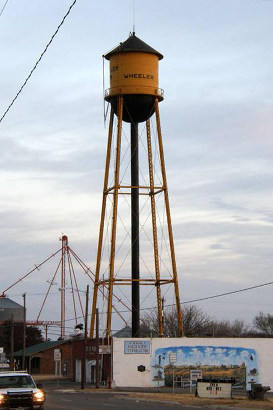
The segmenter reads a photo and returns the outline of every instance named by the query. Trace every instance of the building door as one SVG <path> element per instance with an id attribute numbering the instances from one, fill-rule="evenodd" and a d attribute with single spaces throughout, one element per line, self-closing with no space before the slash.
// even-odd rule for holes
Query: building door
<path id="1" fill-rule="evenodd" d="M 82 370 L 82 360 L 80 359 L 76 359 L 75 366 L 76 366 L 75 370 L 75 374 L 76 382 L 81 382 Z M 92 360 L 94 361 L 90 361 L 86 360 L 86 383 L 92 383 L 92 363 L 96 361 Z"/>
<path id="2" fill-rule="evenodd" d="M 82 365 L 81 360 L 82 359 L 76 359 L 75 366 L 76 366 L 75 371 L 75 376 L 76 382 L 81 382 L 81 366 L 82 368 L 81 363 Z"/>
<path id="3" fill-rule="evenodd" d="M 31 368 L 30 372 L 33 374 L 40 374 L 40 357 L 32 357 L 31 360 Z"/>
<path id="4" fill-rule="evenodd" d="M 91 360 L 90 362 L 89 360 L 89 366 L 90 382 L 91 384 L 95 384 L 96 382 L 96 362 L 95 360 Z"/>
<path id="5" fill-rule="evenodd" d="M 92 383 L 91 376 L 92 375 L 91 371 L 92 367 L 92 362 L 94 361 L 91 361 L 87 360 L 86 363 L 86 383 Z"/>

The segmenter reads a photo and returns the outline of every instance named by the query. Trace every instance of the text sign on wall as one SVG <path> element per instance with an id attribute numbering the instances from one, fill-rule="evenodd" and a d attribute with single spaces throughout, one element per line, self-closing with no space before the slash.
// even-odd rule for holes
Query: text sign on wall
<path id="1" fill-rule="evenodd" d="M 193 381 L 197 381 L 198 379 L 202 379 L 202 370 L 190 370 L 190 380 Z"/>
<path id="2" fill-rule="evenodd" d="M 150 341 L 143 341 L 140 340 L 136 341 L 124 341 L 124 353 L 127 354 L 149 354 L 150 352 Z"/>
<path id="3" fill-rule="evenodd" d="M 109 345 L 100 345 L 99 348 L 99 353 L 102 354 L 110 354 L 111 352 L 111 346 Z"/>
<path id="4" fill-rule="evenodd" d="M 169 356 L 170 363 L 174 363 L 178 360 L 177 359 L 176 353 L 170 353 Z"/>
<path id="5" fill-rule="evenodd" d="M 231 389 L 232 383 L 223 383 L 219 382 L 219 383 L 215 382 L 197 381 L 197 391 L 198 397 L 205 398 L 231 398 L 232 394 L 231 395 L 232 390 Z"/>
<path id="6" fill-rule="evenodd" d="M 61 361 L 61 350 L 59 349 L 54 349 L 54 361 Z"/>

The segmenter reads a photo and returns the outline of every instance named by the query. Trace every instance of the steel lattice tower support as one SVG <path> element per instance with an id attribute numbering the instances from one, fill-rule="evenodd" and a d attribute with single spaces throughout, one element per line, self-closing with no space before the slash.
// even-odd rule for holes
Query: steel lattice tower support
<path id="1" fill-rule="evenodd" d="M 108 136 L 102 205 L 98 244 L 95 278 L 93 296 L 90 331 L 90 338 L 94 336 L 96 310 L 98 301 L 98 292 L 100 287 L 105 287 L 108 293 L 107 300 L 107 315 L 106 336 L 110 337 L 111 333 L 113 299 L 113 290 L 115 285 L 131 285 L 132 313 L 132 337 L 138 337 L 140 325 L 140 285 L 150 285 L 156 288 L 159 336 L 163 337 L 164 333 L 161 286 L 173 284 L 175 296 L 179 335 L 183 337 L 183 327 L 173 235 L 163 147 L 158 103 L 163 100 L 163 92 L 158 87 L 158 60 L 164 57 L 133 34 L 126 41 L 105 56 L 110 62 L 110 77 L 111 89 L 107 90 L 105 99 L 111 103 L 111 109 Z M 131 196 L 131 277 L 119 277 L 115 270 L 115 261 L 117 230 L 118 206 L 118 197 L 125 192 Z M 139 257 L 139 195 L 150 195 L 150 202 L 152 223 L 154 270 L 155 274 L 153 279 L 142 277 L 140 270 Z M 155 196 L 163 191 L 167 226 L 169 249 L 171 260 L 171 270 L 172 274 L 170 278 L 163 278 L 160 269 L 160 254 L 158 242 L 159 235 L 157 224 L 157 217 Z M 123 121 L 130 123 L 131 133 L 131 185 L 123 185 L 120 177 L 122 126 Z M 139 173 L 138 126 L 140 122 L 145 122 L 147 146 L 147 157 L 149 173 L 149 185 L 139 185 Z M 113 202 L 111 219 L 110 248 L 108 271 L 106 280 L 101 273 L 101 268 L 104 234 L 106 222 L 106 212 L 107 198 L 111 193 Z M 156 138 L 158 142 L 162 185 L 155 187 L 155 179 L 152 149 L 152 142 L 150 118 L 155 112 L 156 122 Z M 113 186 L 109 186 L 109 180 L 111 156 L 114 164 L 114 181 Z M 114 115 L 118 116 L 117 121 L 116 135 L 113 135 L 113 125 Z M 114 136 L 117 144 L 113 147 Z M 138 71 L 142 74 L 134 74 Z"/>
<path id="2" fill-rule="evenodd" d="M 62 247 L 61 266 L 61 286 L 60 290 L 61 300 L 61 333 L 60 337 L 63 339 L 65 336 L 65 316 L 66 306 L 65 308 L 66 302 L 66 258 L 68 250 L 68 237 L 64 234 L 61 239 L 62 243 Z"/>

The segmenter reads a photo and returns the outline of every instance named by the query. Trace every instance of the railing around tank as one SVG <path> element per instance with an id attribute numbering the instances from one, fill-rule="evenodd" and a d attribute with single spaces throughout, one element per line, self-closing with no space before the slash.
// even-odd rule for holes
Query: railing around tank
<path id="1" fill-rule="evenodd" d="M 124 87 L 120 88 L 114 87 L 116 88 L 109 88 L 105 90 L 105 98 L 106 98 L 112 95 L 123 94 L 142 94 L 154 95 L 164 98 L 164 91 L 162 88 L 158 88 L 152 89 L 152 87 L 141 87 L 138 93 L 138 87 L 133 87 L 134 91 L 135 92 L 131 92 L 131 87 Z M 143 90 L 146 88 L 145 92 L 143 93 Z M 153 90 L 154 92 L 151 91 Z"/>

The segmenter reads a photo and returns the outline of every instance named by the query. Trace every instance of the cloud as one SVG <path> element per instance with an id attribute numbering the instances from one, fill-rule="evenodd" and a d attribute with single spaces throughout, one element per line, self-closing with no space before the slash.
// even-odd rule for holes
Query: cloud
<path id="1" fill-rule="evenodd" d="M 137 35 L 166 56 L 160 63 L 160 86 L 165 89 L 165 98 L 160 107 L 169 192 L 178 266 L 182 271 L 183 297 L 200 296 L 269 279 L 272 271 L 272 153 L 272 57 L 269 52 L 273 33 L 270 2 L 250 2 L 247 9 L 239 3 L 192 0 L 189 4 L 174 0 L 166 7 L 165 2 L 152 0 L 148 3 L 140 2 L 136 9 Z M 100 4 L 82 3 L 75 7 L 26 87 L 0 126 L 1 140 L 0 252 L 2 277 L 8 280 L 25 271 L 51 249 L 55 249 L 59 235 L 66 233 L 84 258 L 94 266 L 98 234 L 108 129 L 103 125 L 102 62 L 101 55 L 127 37 L 132 25 L 129 18 L 131 7 L 120 0 L 114 3 L 106 0 Z M 1 18 L 3 64 L 0 68 L 1 89 L 0 104 L 2 113 L 13 98 L 67 10 L 67 1 L 49 2 L 38 1 L 22 1 L 16 7 L 11 3 Z M 141 234 L 141 248 L 147 265 L 152 273 L 153 252 L 145 232 L 152 233 L 149 224 Z M 126 223 L 118 236 L 122 240 L 129 231 L 129 205 L 120 201 L 120 212 Z M 123 136 L 122 154 L 126 153 L 130 133 L 127 129 Z M 144 132 L 141 141 L 141 158 L 147 157 Z M 117 266 L 121 265 L 126 250 L 124 246 L 118 255 Z M 108 88 L 109 74 L 106 62 L 104 81 Z M 130 154 L 124 156 L 123 170 L 127 167 Z M 148 171 L 141 163 L 142 172 L 147 181 Z M 220 306 L 218 314 L 226 315 L 226 307 Z M 146 208 L 140 216 L 144 219 L 150 214 Z M 123 180 L 129 182 L 128 168 Z M 130 264 L 127 260 L 123 267 L 128 270 Z M 167 221 L 160 212 L 161 222 Z M 163 274 L 167 272 L 161 260 Z M 158 166 L 158 155 L 153 159 Z M 248 299 L 253 306 L 253 296 Z M 197 287 L 196 280 L 203 285 Z"/>
<path id="2" fill-rule="evenodd" d="M 211 244 L 210 247 L 210 249 L 216 250 L 220 250 L 225 249 L 225 246 L 224 245 L 219 243 L 214 243 L 216 244 Z"/>

